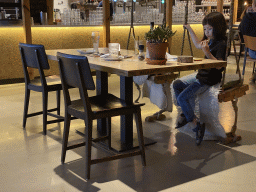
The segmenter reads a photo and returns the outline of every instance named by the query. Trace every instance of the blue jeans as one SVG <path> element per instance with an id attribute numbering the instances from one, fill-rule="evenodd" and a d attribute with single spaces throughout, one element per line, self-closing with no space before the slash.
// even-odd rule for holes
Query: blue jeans
<path id="1" fill-rule="evenodd" d="M 183 80 L 182 78 L 175 81 L 174 80 L 173 86 L 178 105 L 181 107 L 182 111 L 185 116 L 187 121 L 190 122 L 192 122 L 195 117 L 194 111 L 195 103 L 195 99 L 197 95 L 202 93 L 207 90 L 210 86 L 209 85 L 201 84 L 198 79 L 196 79 L 195 75 L 193 76 L 194 75 L 186 77 Z"/>
<path id="2" fill-rule="evenodd" d="M 249 50 L 249 56 L 254 59 L 256 59 L 256 51 L 254 51 L 250 49 Z"/>

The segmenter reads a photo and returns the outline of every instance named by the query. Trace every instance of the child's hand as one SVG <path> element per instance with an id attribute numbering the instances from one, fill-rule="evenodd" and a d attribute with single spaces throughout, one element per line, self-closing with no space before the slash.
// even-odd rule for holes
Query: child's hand
<path id="1" fill-rule="evenodd" d="M 208 41 L 206 40 L 202 41 L 200 42 L 202 43 L 200 43 L 202 51 L 204 52 L 206 56 L 210 53 L 210 51 L 208 43 Z"/>

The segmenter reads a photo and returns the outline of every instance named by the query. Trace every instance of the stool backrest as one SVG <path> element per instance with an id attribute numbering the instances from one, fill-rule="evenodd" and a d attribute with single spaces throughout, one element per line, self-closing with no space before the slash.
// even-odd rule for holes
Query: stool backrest
<path id="1" fill-rule="evenodd" d="M 27 67 L 34 68 L 38 69 L 40 75 L 40 79 L 43 86 L 44 87 L 46 87 L 47 84 L 45 78 L 44 69 L 49 69 L 50 67 L 48 61 L 48 59 L 46 55 L 44 46 L 42 45 L 31 44 L 19 43 L 19 46 L 21 57 L 23 68 L 25 78 L 25 82 L 26 84 L 30 84 L 31 83 L 28 72 Z"/>
<path id="2" fill-rule="evenodd" d="M 87 57 L 83 56 L 79 56 L 71 55 L 60 53 L 58 51 L 57 55 L 59 66 L 60 74 L 62 85 L 64 95 L 65 107 L 68 108 L 68 107 L 71 103 L 71 97 L 69 92 L 69 88 L 72 87 L 79 88 L 79 91 L 81 99 L 82 99 L 85 112 L 87 115 L 91 113 L 92 113 L 91 104 L 90 104 L 87 90 L 95 90 L 95 85 L 92 77 L 90 68 Z"/>
<path id="3" fill-rule="evenodd" d="M 57 56 L 59 63 L 59 68 L 62 75 L 64 81 L 68 86 L 77 87 L 79 88 L 80 84 L 79 79 L 80 75 L 79 72 L 81 72 L 82 78 L 82 80 L 87 90 L 95 90 L 95 85 L 92 76 L 89 64 L 87 57 L 83 56 L 79 56 L 66 54 L 58 52 Z"/>
<path id="4" fill-rule="evenodd" d="M 40 67 L 38 65 L 38 61 L 43 69 L 47 69 L 51 68 L 49 66 L 48 60 L 46 55 L 44 46 L 42 45 L 29 44 L 19 43 L 19 47 L 21 52 L 22 58 L 22 60 L 26 66 L 27 67 L 36 68 Z"/>
<path id="5" fill-rule="evenodd" d="M 249 36 L 245 35 L 243 35 L 244 40 L 245 44 L 245 47 L 250 49 L 256 51 L 256 37 Z"/>

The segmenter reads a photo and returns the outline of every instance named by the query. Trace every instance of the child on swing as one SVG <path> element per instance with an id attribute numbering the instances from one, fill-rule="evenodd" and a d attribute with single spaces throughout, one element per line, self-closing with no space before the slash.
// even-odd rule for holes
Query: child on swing
<path id="1" fill-rule="evenodd" d="M 222 73 L 224 70 L 223 66 L 222 68 L 199 69 L 197 74 L 195 76 L 191 76 L 185 80 L 178 79 L 174 81 L 173 86 L 174 92 L 177 99 L 177 103 L 181 108 L 183 112 L 179 118 L 177 128 L 179 128 L 185 125 L 189 122 L 193 123 L 195 128 L 193 130 L 196 134 L 196 144 L 200 145 L 203 139 L 205 130 L 205 126 L 200 124 L 199 120 L 194 113 L 193 106 L 194 108 L 194 101 L 197 95 L 205 91 L 212 86 L 217 84 L 221 82 L 222 77 Z M 202 22 L 204 31 L 204 35 L 201 41 L 197 37 L 190 25 L 183 25 L 189 32 L 192 40 L 196 48 L 200 49 L 205 53 L 205 58 L 209 59 L 222 60 L 226 60 L 226 50 L 227 42 L 226 33 L 227 27 L 225 19 L 222 13 L 216 12 L 212 12 L 205 16 Z M 232 138 L 225 138 L 233 141 L 235 136 L 232 134 Z"/>

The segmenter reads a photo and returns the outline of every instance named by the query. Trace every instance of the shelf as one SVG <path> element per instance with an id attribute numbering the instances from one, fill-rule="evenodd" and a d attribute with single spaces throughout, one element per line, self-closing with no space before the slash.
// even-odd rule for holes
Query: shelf
<path id="1" fill-rule="evenodd" d="M 18 3 L 10 3 L 0 2 L 0 7 L 21 7 L 21 3 L 20 2 Z"/>
<path id="2" fill-rule="evenodd" d="M 197 7 L 208 7 L 212 6 L 217 7 L 217 4 L 205 4 L 203 5 L 194 5 Z M 224 3 L 223 6 L 229 6 L 232 4 L 230 3 Z"/>

